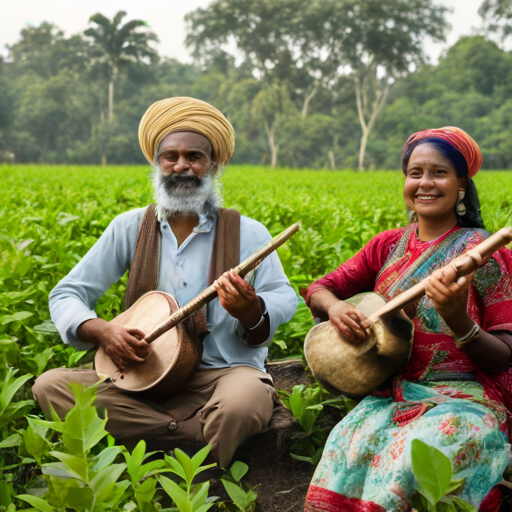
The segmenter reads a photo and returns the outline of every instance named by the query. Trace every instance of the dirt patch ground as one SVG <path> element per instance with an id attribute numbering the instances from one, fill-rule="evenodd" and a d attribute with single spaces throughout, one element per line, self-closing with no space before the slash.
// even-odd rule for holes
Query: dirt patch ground
<path id="1" fill-rule="evenodd" d="M 242 447 L 237 455 L 249 465 L 249 471 L 245 480 L 252 485 L 259 485 L 257 489 L 258 493 L 257 512 L 302 512 L 304 508 L 304 503 L 309 484 L 314 472 L 314 468 L 311 464 L 294 459 L 289 455 L 290 449 L 290 437 L 295 427 L 295 420 L 285 408 L 281 406 L 275 413 L 269 429 L 265 432 L 251 439 L 246 445 Z M 300 360 L 267 364 L 267 370 L 273 378 L 276 389 L 290 392 L 295 385 L 311 383 L 311 379 L 305 372 Z"/>

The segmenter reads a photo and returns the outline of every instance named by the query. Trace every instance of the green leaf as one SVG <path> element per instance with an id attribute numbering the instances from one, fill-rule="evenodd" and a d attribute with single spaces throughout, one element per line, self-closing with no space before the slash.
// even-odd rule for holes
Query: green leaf
<path id="1" fill-rule="evenodd" d="M 9 448 L 17 446 L 19 446 L 21 442 L 21 436 L 18 434 L 13 434 L 5 439 L 1 442 L 0 443 L 0 449 L 3 448 Z"/>
<path id="2" fill-rule="evenodd" d="M 34 404 L 34 400 L 24 400 L 17 402 L 11 402 L 6 408 L 3 413 L 1 418 L 1 422 L 5 424 L 13 420 L 26 414 L 26 408 L 31 408 Z"/>
<path id="3" fill-rule="evenodd" d="M 231 499 L 240 510 L 244 510 L 246 507 L 246 495 L 245 491 L 235 484 L 231 482 L 224 479 L 220 479 L 223 485 Z"/>
<path id="4" fill-rule="evenodd" d="M 99 418 L 96 409 L 93 404 L 96 396 L 96 386 L 85 389 L 78 385 L 71 384 L 75 400 L 75 406 L 66 416 L 64 423 L 65 433 L 62 438 L 63 444 L 73 453 L 87 454 L 91 449 L 100 442 L 102 438 L 108 435 L 105 429 L 106 421 Z"/>
<path id="5" fill-rule="evenodd" d="M 192 507 L 192 510 L 196 510 L 199 506 L 203 505 L 208 497 L 208 491 L 211 482 L 207 481 L 201 484 L 200 484 L 199 488 L 191 500 L 190 503 Z"/>
<path id="6" fill-rule="evenodd" d="M 194 470 L 191 459 L 181 450 L 177 447 L 174 451 L 174 456 L 178 461 L 184 470 L 185 476 L 187 483 L 191 483 L 193 479 L 194 475 Z"/>
<path id="7" fill-rule="evenodd" d="M 88 480 L 88 461 L 83 457 L 73 455 L 61 452 L 55 451 L 51 451 L 50 454 L 51 455 L 59 460 L 64 464 L 66 469 L 77 478 L 85 482 L 89 481 Z"/>
<path id="8" fill-rule="evenodd" d="M 141 477 L 139 469 L 141 464 L 142 464 L 146 448 L 146 444 L 144 440 L 141 440 L 136 446 L 129 457 L 127 457 L 127 466 L 128 472 L 133 481 L 138 481 Z"/>
<path id="9" fill-rule="evenodd" d="M 114 446 L 112 447 L 108 447 L 104 449 L 97 455 L 93 459 L 91 463 L 92 469 L 95 473 L 97 473 L 112 463 L 122 450 L 122 447 L 118 446 Z"/>
<path id="10" fill-rule="evenodd" d="M 25 494 L 15 496 L 19 499 L 23 500 L 27 502 L 39 511 L 44 512 L 53 512 L 54 508 L 44 500 L 40 498 L 31 495 Z"/>
<path id="11" fill-rule="evenodd" d="M 29 425 L 23 437 L 23 441 L 25 448 L 30 455 L 40 463 L 41 463 L 41 457 L 49 450 L 49 444 L 45 437 L 47 429 L 42 426 L 40 427 L 34 424 L 34 420 L 29 419 Z"/>
<path id="12" fill-rule="evenodd" d="M 91 510 L 95 498 L 93 493 L 91 489 L 87 487 L 82 488 L 72 487 L 68 487 L 65 499 L 65 502 L 68 507 L 78 511 L 84 511 Z"/>
<path id="13" fill-rule="evenodd" d="M 41 471 L 43 475 L 47 475 L 65 478 L 72 479 L 81 479 L 74 473 L 70 472 L 64 463 L 58 462 L 50 463 L 43 464 Z"/>
<path id="14" fill-rule="evenodd" d="M 14 494 L 12 484 L 9 482 L 7 482 L 3 481 L 5 482 L 0 482 L 0 506 L 8 507 L 12 502 L 12 497 Z"/>
<path id="15" fill-rule="evenodd" d="M 418 490 L 427 498 L 430 504 L 435 505 L 446 493 L 452 477 L 452 469 L 450 459 L 437 449 L 428 445 L 419 439 L 412 440 L 412 449 L 411 453 L 412 461 L 413 473 L 419 486 Z"/>
<path id="16" fill-rule="evenodd" d="M 205 512 L 209 510 L 215 504 L 213 501 L 216 501 L 214 500 L 211 502 L 207 503 L 194 510 L 194 512 Z"/>
<path id="17" fill-rule="evenodd" d="M 465 483 L 466 479 L 462 478 L 463 479 L 452 479 L 447 489 L 446 494 L 448 494 L 452 493 L 459 488 Z"/>
<path id="18" fill-rule="evenodd" d="M 127 466 L 123 463 L 121 464 L 114 464 L 104 468 L 91 480 L 89 484 L 97 499 L 101 502 L 105 501 L 112 493 L 112 491 L 117 481 Z"/>
<path id="19" fill-rule="evenodd" d="M 247 472 L 249 468 L 248 469 L 248 465 L 244 463 L 239 461 L 235 461 L 231 466 L 229 470 L 232 476 L 236 482 L 240 482 L 240 481 Z"/>
<path id="20" fill-rule="evenodd" d="M 32 312 L 24 311 L 20 311 L 11 315 L 5 315 L 1 317 L 0 318 L 0 325 L 5 325 L 14 322 L 22 322 L 33 315 L 33 313 Z"/>
<path id="21" fill-rule="evenodd" d="M 36 376 L 41 375 L 46 367 L 48 362 L 54 353 L 52 348 L 48 348 L 42 351 L 29 359 L 35 362 L 37 367 Z"/>
<path id="22" fill-rule="evenodd" d="M 180 512 L 190 512 L 190 508 L 189 503 L 187 497 L 187 493 L 177 484 L 173 481 L 166 477 L 159 475 L 157 478 L 165 492 L 169 495 L 176 505 L 177 505 Z"/>
<path id="23" fill-rule="evenodd" d="M 478 512 L 472 505 L 468 503 L 464 500 L 456 496 L 447 496 L 440 501 L 452 504 L 455 508 L 456 512 Z"/>
<path id="24" fill-rule="evenodd" d="M 165 466 L 165 461 L 160 459 L 161 460 L 155 460 L 141 466 L 140 469 L 141 478 L 145 477 L 152 472 Z"/>
<path id="25" fill-rule="evenodd" d="M 9 368 L 3 382 L 2 389 L 0 393 L 0 415 L 2 415 L 7 408 L 16 393 L 26 382 L 32 378 L 32 374 L 26 374 L 16 378 L 13 376 L 19 371 Z M 33 401 L 25 401 L 27 403 Z"/>
<path id="26" fill-rule="evenodd" d="M 207 445 L 200 450 L 195 454 L 194 455 L 191 460 L 194 472 L 194 474 L 202 463 L 203 463 L 207 456 L 210 452 L 212 448 L 212 445 Z"/>
<path id="27" fill-rule="evenodd" d="M 305 409 L 304 399 L 302 394 L 304 390 L 305 386 L 303 385 L 297 385 L 293 387 L 293 388 L 289 398 L 289 406 L 292 413 L 299 421 L 301 419 Z"/>
<path id="28" fill-rule="evenodd" d="M 167 463 L 170 467 L 172 472 L 173 472 L 179 476 L 184 480 L 186 480 L 186 476 L 185 472 L 183 468 L 176 459 L 167 455 L 165 455 L 165 459 Z"/>

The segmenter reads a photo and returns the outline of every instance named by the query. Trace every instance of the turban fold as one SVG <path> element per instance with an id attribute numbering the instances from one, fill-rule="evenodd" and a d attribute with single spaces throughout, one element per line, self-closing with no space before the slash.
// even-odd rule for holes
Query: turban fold
<path id="1" fill-rule="evenodd" d="M 233 127 L 223 114 L 209 103 L 189 97 L 174 97 L 158 101 L 149 107 L 142 118 L 139 127 L 139 140 L 142 151 L 149 162 L 153 165 L 155 155 L 162 140 L 170 133 L 188 131 L 198 133 L 206 137 L 210 142 L 214 152 L 215 160 L 220 167 L 226 166 L 233 155 L 235 144 L 235 135 Z"/>
<path id="2" fill-rule="evenodd" d="M 467 163 L 469 178 L 472 178 L 478 171 L 482 164 L 482 155 L 479 147 L 475 141 L 464 131 L 456 127 L 447 126 L 439 129 L 430 129 L 414 133 L 407 140 L 404 147 L 404 152 L 415 142 L 428 138 L 436 138 L 441 139 L 449 143 L 463 155 Z"/>

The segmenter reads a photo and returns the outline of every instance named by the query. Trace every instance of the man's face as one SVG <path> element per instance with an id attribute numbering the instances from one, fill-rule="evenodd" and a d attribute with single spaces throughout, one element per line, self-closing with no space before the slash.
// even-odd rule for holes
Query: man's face
<path id="1" fill-rule="evenodd" d="M 167 181 L 174 182 L 176 187 L 192 188 L 197 187 L 200 183 L 202 178 L 214 168 L 214 163 L 212 159 L 213 149 L 208 139 L 202 135 L 192 132 L 177 132 L 167 135 L 160 144 L 158 160 L 160 171 Z"/>
<path id="2" fill-rule="evenodd" d="M 213 179 L 216 167 L 213 157 L 212 146 L 207 138 L 194 132 L 176 132 L 168 135 L 160 142 L 158 161 L 158 167 L 155 177 L 155 184 L 156 200 L 159 207 L 167 215 L 180 214 L 191 214 L 198 215 L 205 212 L 207 205 L 216 206 L 220 203 L 220 199 L 214 187 Z"/>

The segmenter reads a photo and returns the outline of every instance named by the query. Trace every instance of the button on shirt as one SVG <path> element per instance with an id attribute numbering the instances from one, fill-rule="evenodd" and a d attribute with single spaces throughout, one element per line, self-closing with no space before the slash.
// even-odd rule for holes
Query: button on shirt
<path id="1" fill-rule="evenodd" d="M 84 350 L 93 346 L 77 339 L 76 330 L 83 321 L 97 317 L 94 308 L 97 301 L 129 268 L 133 257 L 141 223 L 146 209 L 142 208 L 121 214 L 114 219 L 96 243 L 84 257 L 52 291 L 49 300 L 51 317 L 65 343 Z M 269 344 L 279 325 L 291 319 L 297 307 L 297 297 L 285 275 L 275 250 L 257 268 L 251 280 L 258 294 L 266 303 L 270 324 L 270 335 L 266 342 L 258 346 L 248 346 L 241 342 L 235 331 L 241 329 L 239 322 L 224 309 L 217 298 L 207 305 L 207 322 L 210 333 L 203 340 L 203 353 L 200 369 L 219 368 L 230 366 L 247 365 L 263 370 Z M 172 294 L 181 306 L 194 298 L 208 286 L 207 279 L 215 233 L 216 220 L 202 215 L 193 231 L 180 247 L 167 221 L 160 222 L 162 238 L 158 290 Z M 240 227 L 240 257 L 242 261 L 272 238 L 269 232 L 262 224 L 252 219 L 242 216 Z"/>

